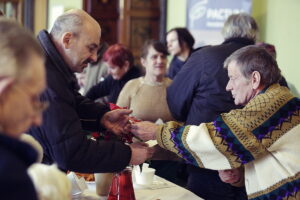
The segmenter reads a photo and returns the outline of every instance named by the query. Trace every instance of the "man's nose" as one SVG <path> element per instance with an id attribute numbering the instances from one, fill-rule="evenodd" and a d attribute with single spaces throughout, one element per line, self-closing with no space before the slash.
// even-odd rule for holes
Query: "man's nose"
<path id="1" fill-rule="evenodd" d="M 171 43 L 167 43 L 167 48 L 170 48 L 171 47 Z"/>
<path id="2" fill-rule="evenodd" d="M 90 56 L 90 60 L 92 60 L 92 62 L 96 62 L 98 57 L 97 54 L 97 52 L 95 52 Z"/>
<path id="3" fill-rule="evenodd" d="M 226 86 L 226 91 L 231 91 L 231 86 L 230 81 L 229 81 Z"/>
<path id="4" fill-rule="evenodd" d="M 163 58 L 159 56 L 157 58 L 157 62 L 160 63 L 162 63 L 163 62 Z"/>

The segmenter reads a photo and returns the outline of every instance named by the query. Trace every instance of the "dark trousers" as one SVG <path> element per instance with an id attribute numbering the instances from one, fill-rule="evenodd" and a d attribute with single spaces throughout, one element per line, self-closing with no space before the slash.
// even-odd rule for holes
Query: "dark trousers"
<path id="1" fill-rule="evenodd" d="M 188 178 L 187 189 L 188 189 L 200 197 L 206 200 L 247 200 L 247 197 L 245 187 L 235 187 L 229 184 L 222 182 L 220 178 L 219 179 L 218 171 L 200 168 L 190 165 L 188 165 L 188 174 L 189 172 Z"/>

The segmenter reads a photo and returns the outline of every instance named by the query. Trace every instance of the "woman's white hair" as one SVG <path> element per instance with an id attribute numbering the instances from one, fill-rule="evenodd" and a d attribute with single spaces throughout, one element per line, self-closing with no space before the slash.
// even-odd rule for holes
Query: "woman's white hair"
<path id="1" fill-rule="evenodd" d="M 228 17 L 228 18 L 224 24 L 222 31 L 222 34 L 225 39 L 234 38 L 244 38 L 251 39 L 255 41 L 258 35 L 258 27 L 254 19 L 248 14 L 244 13 L 240 13 L 238 14 L 234 14 Z"/>
<path id="2" fill-rule="evenodd" d="M 35 164 L 34 164 L 28 169 L 28 173 L 32 180 L 40 200 L 70 200 L 71 198 L 71 184 L 65 173 L 59 170 L 56 165 L 51 165 L 51 166 L 43 164 L 37 163 Z"/>

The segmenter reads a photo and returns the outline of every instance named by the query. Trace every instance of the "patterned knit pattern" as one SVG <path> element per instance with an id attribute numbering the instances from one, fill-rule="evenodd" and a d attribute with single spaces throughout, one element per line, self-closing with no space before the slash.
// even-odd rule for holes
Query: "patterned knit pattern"
<path id="1" fill-rule="evenodd" d="M 287 200 L 295 199 L 300 200 L 300 196 L 299 192 L 300 186 L 300 160 L 298 157 L 300 150 L 297 142 L 300 132 L 300 99 L 296 98 L 286 89 L 276 84 L 271 86 L 265 91 L 254 98 L 242 109 L 237 109 L 225 114 L 218 116 L 214 122 L 206 123 L 204 128 L 200 126 L 182 126 L 174 122 L 170 122 L 161 127 L 161 131 L 157 134 L 157 140 L 162 147 L 170 150 L 176 153 L 188 162 L 201 167 L 210 166 L 214 169 L 221 169 L 226 166 L 235 168 L 245 164 L 245 179 L 250 181 L 247 190 L 248 198 L 252 200 Z M 224 165 L 217 160 L 205 158 L 211 155 L 224 161 Z M 205 146 L 200 149 L 199 146 Z"/>

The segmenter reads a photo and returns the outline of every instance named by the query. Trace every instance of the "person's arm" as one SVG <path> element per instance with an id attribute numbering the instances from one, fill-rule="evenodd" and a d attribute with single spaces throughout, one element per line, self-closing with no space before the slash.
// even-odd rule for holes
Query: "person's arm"
<path id="1" fill-rule="evenodd" d="M 110 74 L 108 77 L 104 79 L 105 80 L 98 83 L 98 84 L 90 88 L 88 92 L 87 92 L 85 96 L 90 99 L 93 100 L 95 100 L 101 97 L 103 97 L 109 95 L 112 88 L 113 82 L 114 80 Z"/>
<path id="2" fill-rule="evenodd" d="M 129 146 L 120 142 L 112 141 L 95 141 L 88 139 L 82 132 L 82 128 L 80 119 L 74 107 L 68 102 L 56 98 L 55 101 L 50 102 L 50 106 L 44 114 L 44 121 L 42 127 L 36 127 L 32 129 L 31 133 L 43 144 L 46 154 L 50 156 L 52 160 L 56 162 L 59 167 L 64 170 L 68 170 L 85 173 L 106 172 L 116 172 L 125 168 L 128 164 L 132 163 L 136 164 L 142 162 L 148 158 L 148 150 L 138 146 Z"/>
<path id="3" fill-rule="evenodd" d="M 235 110 L 231 112 L 218 117 L 214 122 L 208 123 L 203 123 L 198 126 L 184 126 L 176 122 L 168 122 L 165 124 L 159 126 L 149 122 L 143 122 L 132 125 L 131 132 L 143 140 L 151 140 L 156 139 L 159 145 L 163 148 L 173 152 L 184 159 L 188 163 L 197 166 L 217 170 L 237 168 L 265 154 L 267 150 L 265 146 L 254 137 L 253 133 L 238 129 L 244 126 L 238 123 L 245 123 L 245 120 L 255 121 L 252 119 L 247 119 L 250 117 L 244 114 L 247 110 Z M 257 109 L 255 114 L 251 113 L 253 118 L 261 115 Z M 226 123 L 230 121 L 230 126 Z M 260 126 L 259 122 L 257 127 Z"/>
<path id="4" fill-rule="evenodd" d="M 82 125 L 83 130 L 94 131 L 99 131 L 105 129 L 100 123 L 101 118 L 105 115 L 104 114 L 110 111 L 108 105 L 104 105 L 96 103 L 89 99 L 83 96 L 78 93 L 75 94 L 76 97 L 75 99 L 76 101 L 76 112 L 77 112 Z"/>

